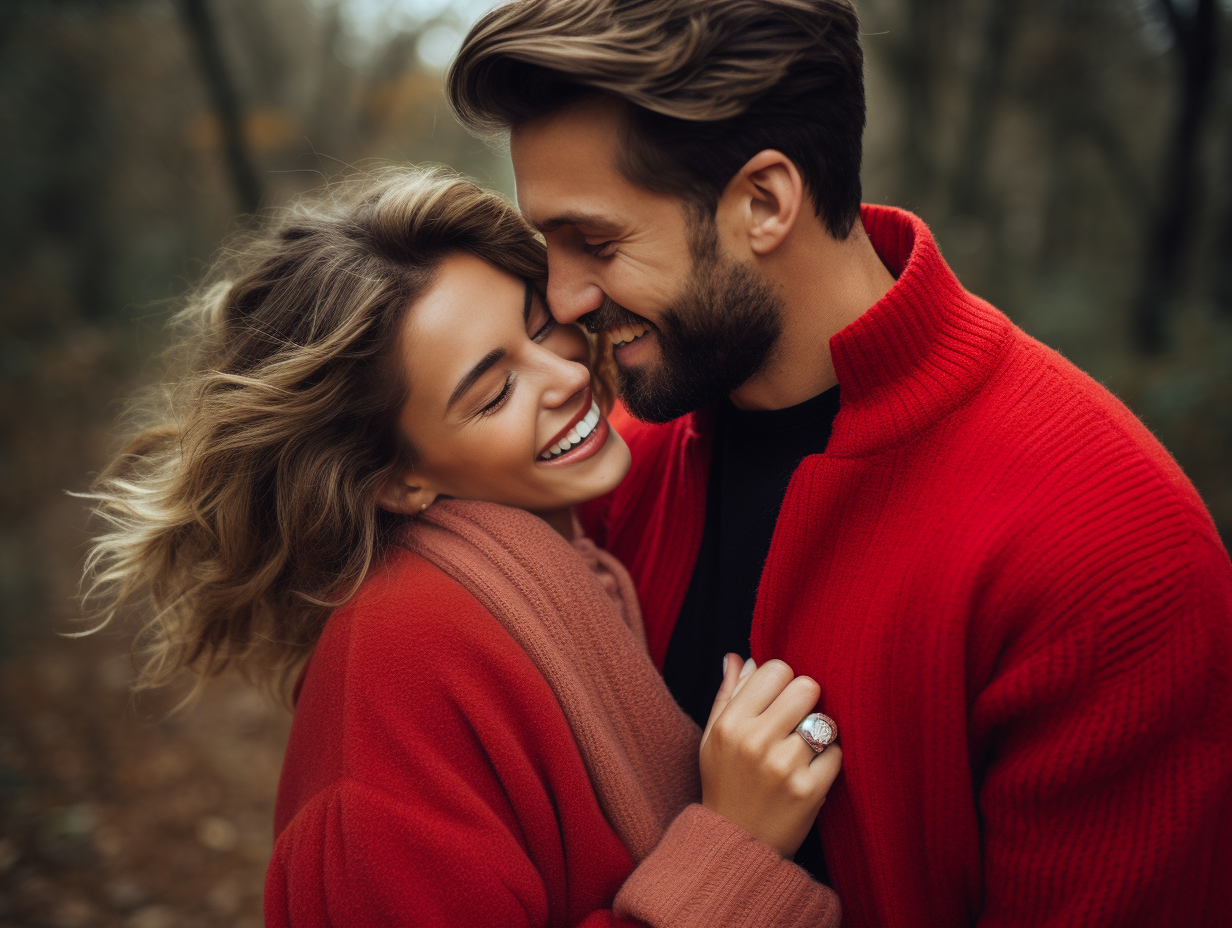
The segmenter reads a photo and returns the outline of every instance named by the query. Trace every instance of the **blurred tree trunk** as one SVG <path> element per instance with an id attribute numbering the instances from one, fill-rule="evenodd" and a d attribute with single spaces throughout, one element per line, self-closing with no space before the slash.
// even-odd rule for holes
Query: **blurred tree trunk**
<path id="1" fill-rule="evenodd" d="M 1161 197 L 1150 231 L 1144 263 L 1145 274 L 1134 316 L 1134 335 L 1138 348 L 1147 353 L 1156 353 L 1165 347 L 1165 316 L 1178 288 L 1193 216 L 1199 179 L 1198 150 L 1202 126 L 1211 98 L 1215 71 L 1217 22 L 1216 0 L 1197 0 L 1191 13 L 1184 13 L 1178 0 L 1159 0 L 1174 34 L 1174 47 L 1180 59 L 1179 114 L 1165 160 Z"/>
<path id="2" fill-rule="evenodd" d="M 882 11 L 882 19 L 888 23 L 901 22 L 902 28 L 890 30 L 889 40 L 882 45 L 886 51 L 886 64 L 903 102 L 904 119 L 902 151 L 903 161 L 898 202 L 918 212 L 922 211 L 938 180 L 935 141 L 938 132 L 936 103 L 941 69 L 947 46 L 953 37 L 948 30 L 954 0 L 906 0 L 895 12 Z"/>
<path id="3" fill-rule="evenodd" d="M 207 0 L 181 0 L 181 15 L 197 54 L 199 64 L 219 121 L 230 177 L 241 207 L 249 213 L 259 209 L 262 197 L 262 187 L 245 144 L 239 100 L 224 59 L 216 28 Z"/>
<path id="4" fill-rule="evenodd" d="M 1220 225 L 1216 233 L 1213 289 L 1216 305 L 1225 315 L 1232 316 L 1232 199 L 1225 204 L 1225 209 Z M 1232 132 L 1226 136 L 1226 148 L 1223 166 L 1225 173 L 1225 189 L 1232 190 Z"/>
<path id="5" fill-rule="evenodd" d="M 1220 236 L 1217 245 L 1217 259 L 1215 267 L 1215 296 L 1217 305 L 1226 315 L 1232 315 L 1232 208 L 1229 208 L 1224 218 Z"/>
<path id="6" fill-rule="evenodd" d="M 980 57 L 972 71 L 969 83 L 968 108 L 950 191 L 952 213 L 956 216 L 973 216 L 981 213 L 987 193 L 985 180 L 994 120 L 994 110 L 1004 90 L 1007 62 L 1019 4 L 1018 0 L 998 0 L 987 8 L 983 25 Z"/>

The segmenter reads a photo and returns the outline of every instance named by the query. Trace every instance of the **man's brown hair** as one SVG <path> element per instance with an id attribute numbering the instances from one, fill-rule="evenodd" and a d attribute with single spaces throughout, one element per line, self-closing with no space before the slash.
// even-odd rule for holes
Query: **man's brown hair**
<path id="1" fill-rule="evenodd" d="M 470 31 L 447 77 L 451 102 L 462 123 L 479 132 L 504 131 L 553 113 L 587 93 L 608 93 L 631 104 L 626 143 L 617 163 L 622 173 L 645 188 L 676 195 L 713 215 L 719 197 L 734 174 L 758 151 L 776 148 L 798 165 L 817 214 L 834 237 L 845 239 L 859 215 L 862 139 L 865 117 L 862 52 L 856 12 L 850 0 L 515 0 L 490 11 Z"/>

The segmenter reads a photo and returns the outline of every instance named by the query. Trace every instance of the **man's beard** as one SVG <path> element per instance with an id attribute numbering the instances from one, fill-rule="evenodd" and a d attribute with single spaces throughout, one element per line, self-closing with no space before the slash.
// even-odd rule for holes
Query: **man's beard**
<path id="1" fill-rule="evenodd" d="M 713 240 L 696 255 L 682 295 L 665 309 L 656 329 L 662 361 L 651 369 L 618 367 L 618 391 L 627 411 L 641 420 L 661 424 L 724 398 L 762 370 L 770 360 L 782 328 L 782 302 L 773 289 L 748 266 L 723 258 Z M 625 323 L 639 324 L 645 321 L 609 300 L 581 320 L 594 332 Z"/>

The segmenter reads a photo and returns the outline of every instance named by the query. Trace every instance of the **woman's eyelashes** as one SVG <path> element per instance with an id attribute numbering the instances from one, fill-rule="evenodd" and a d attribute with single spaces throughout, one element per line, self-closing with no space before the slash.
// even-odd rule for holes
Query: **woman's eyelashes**
<path id="1" fill-rule="evenodd" d="M 499 394 L 491 401 L 481 408 L 479 412 L 479 416 L 486 416 L 490 415 L 499 409 L 505 402 L 511 394 L 516 375 L 509 373 Z"/>
<path id="2" fill-rule="evenodd" d="M 541 304 L 536 304 L 532 311 L 528 328 L 536 327 L 530 339 L 537 344 L 548 337 L 558 324 L 547 309 Z M 515 381 L 515 373 L 510 371 L 499 394 L 479 410 L 479 416 L 491 415 L 503 405 L 510 395 Z"/>
<path id="3" fill-rule="evenodd" d="M 532 336 L 532 340 L 537 343 L 540 342 L 548 336 L 556 326 L 557 322 L 550 314 L 545 312 L 546 320 L 535 332 Z"/>
<path id="4" fill-rule="evenodd" d="M 538 343 L 549 335 L 556 325 L 556 321 L 548 308 L 542 295 L 536 291 L 532 296 L 527 312 L 526 325 L 527 332 L 532 341 Z"/>

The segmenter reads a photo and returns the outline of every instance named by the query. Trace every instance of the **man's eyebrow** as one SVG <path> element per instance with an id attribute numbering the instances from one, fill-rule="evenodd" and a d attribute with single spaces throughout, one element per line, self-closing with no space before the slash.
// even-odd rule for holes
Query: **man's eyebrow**
<path id="1" fill-rule="evenodd" d="M 612 228 L 613 224 L 609 218 L 596 214 L 573 212 L 567 212 L 543 221 L 533 223 L 540 233 L 548 233 L 566 225 L 576 226 L 580 225 L 604 229 Z"/>
<path id="2" fill-rule="evenodd" d="M 450 409 L 475 383 L 482 376 L 505 355 L 505 348 L 496 348 L 487 354 L 461 379 L 448 400 L 446 411 Z"/>

